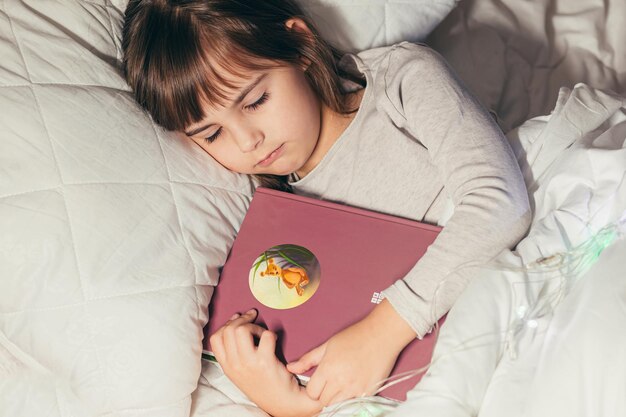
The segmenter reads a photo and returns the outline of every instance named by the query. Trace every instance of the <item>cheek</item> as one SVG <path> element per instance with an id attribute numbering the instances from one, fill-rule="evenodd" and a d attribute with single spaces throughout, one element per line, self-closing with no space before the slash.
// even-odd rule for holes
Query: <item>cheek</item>
<path id="1" fill-rule="evenodd" d="M 286 117 L 281 117 L 281 122 L 283 126 L 287 126 L 302 133 L 315 134 L 319 128 L 320 118 L 320 112 L 319 105 L 315 96 L 307 90 L 301 90 L 294 93 L 284 114 L 290 116 Z"/>
<path id="2" fill-rule="evenodd" d="M 206 153 L 211 154 L 210 150 L 206 141 L 202 139 L 190 138 L 191 142 L 192 141 L 205 151 Z"/>
<path id="3" fill-rule="evenodd" d="M 287 117 L 280 117 L 282 124 L 298 125 L 303 129 L 311 130 L 319 121 L 319 113 L 320 105 L 317 97 L 303 73 L 298 70 L 293 70 L 280 88 L 281 93 L 280 102 L 282 109 L 281 114 Z"/>
<path id="4" fill-rule="evenodd" d="M 233 170 L 237 170 L 241 167 L 238 166 L 238 161 L 236 157 L 238 155 L 235 148 L 230 143 L 224 143 L 227 141 L 223 141 L 219 145 L 211 148 L 210 155 L 221 164 L 227 168 Z"/>
<path id="5" fill-rule="evenodd" d="M 262 125 L 260 127 L 263 131 L 267 139 L 275 141 L 278 140 L 285 140 L 294 139 L 294 136 L 298 136 L 302 130 L 309 128 L 306 120 L 306 110 L 297 102 L 290 98 L 291 94 L 283 94 L 280 98 L 276 100 L 264 110 L 262 117 L 260 117 Z"/>
<path id="6" fill-rule="evenodd" d="M 232 159 L 233 152 L 226 147 L 223 143 L 216 142 L 210 145 L 206 141 L 199 139 L 194 141 L 215 160 L 227 169 L 234 170 L 237 168 Z"/>

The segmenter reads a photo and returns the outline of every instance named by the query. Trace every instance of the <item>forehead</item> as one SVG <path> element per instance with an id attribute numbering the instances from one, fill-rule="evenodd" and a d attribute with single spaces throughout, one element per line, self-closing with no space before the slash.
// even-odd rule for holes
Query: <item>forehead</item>
<path id="1" fill-rule="evenodd" d="M 210 96 L 206 94 L 201 95 L 200 100 L 203 110 L 204 115 L 203 120 L 208 116 L 219 112 L 236 104 L 242 100 L 273 71 L 270 69 L 250 69 L 244 73 L 240 72 L 234 73 L 224 71 L 222 74 L 219 74 L 219 80 L 211 80 L 208 87 L 213 94 Z"/>
<path id="2" fill-rule="evenodd" d="M 265 79 L 276 69 L 281 68 L 275 64 L 273 66 L 266 69 L 261 68 L 239 69 L 235 72 L 221 66 L 216 68 L 214 73 L 210 73 L 209 78 L 205 85 L 205 90 L 200 96 L 200 102 L 202 109 L 202 117 L 186 127 L 185 131 L 189 132 L 197 129 L 214 121 L 206 120 L 217 116 L 218 113 L 244 99 L 246 95 Z M 206 93 L 206 89 L 208 89 L 211 95 Z"/>
<path id="3" fill-rule="evenodd" d="M 278 62 L 263 58 L 242 54 L 241 52 L 233 51 L 225 55 L 211 56 L 207 56 L 205 64 L 203 82 L 204 100 L 207 104 L 212 105 L 223 106 L 234 98 L 233 95 L 246 86 L 260 75 L 271 70 L 285 65 L 285 63 Z"/>

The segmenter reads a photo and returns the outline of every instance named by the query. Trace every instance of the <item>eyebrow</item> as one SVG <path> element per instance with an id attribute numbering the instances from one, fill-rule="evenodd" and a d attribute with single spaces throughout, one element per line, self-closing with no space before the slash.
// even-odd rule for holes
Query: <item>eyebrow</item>
<path id="1" fill-rule="evenodd" d="M 265 73 L 258 77 L 251 83 L 245 87 L 234 101 L 231 106 L 236 105 L 242 102 L 247 95 L 269 74 Z M 212 124 L 208 124 L 203 126 L 202 126 L 191 131 L 185 131 L 186 136 L 193 136 L 209 128 Z"/>

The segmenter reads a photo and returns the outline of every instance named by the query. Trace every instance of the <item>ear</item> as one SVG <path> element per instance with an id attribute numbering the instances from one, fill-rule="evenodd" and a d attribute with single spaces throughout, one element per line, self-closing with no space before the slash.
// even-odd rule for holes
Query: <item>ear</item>
<path id="1" fill-rule="evenodd" d="M 312 31 L 311 30 L 305 22 L 300 18 L 296 17 L 292 17 L 285 21 L 285 25 L 289 31 L 294 30 L 308 35 L 312 35 Z"/>
<path id="2" fill-rule="evenodd" d="M 313 33 L 307 24 L 302 19 L 297 17 L 293 17 L 285 21 L 285 25 L 288 31 L 296 31 L 307 36 L 313 37 Z M 310 60 L 300 55 L 301 66 L 303 71 L 306 71 L 311 64 Z"/>

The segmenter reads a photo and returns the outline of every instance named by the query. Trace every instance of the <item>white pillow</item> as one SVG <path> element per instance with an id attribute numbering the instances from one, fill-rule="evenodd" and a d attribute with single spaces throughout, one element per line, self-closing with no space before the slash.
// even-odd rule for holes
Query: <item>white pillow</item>
<path id="1" fill-rule="evenodd" d="M 247 207 L 253 189 L 248 178 L 227 172 L 197 146 L 158 129 L 135 103 L 119 71 L 122 9 L 111 6 L 108 0 L 76 1 L 6 0 L 0 3 L 0 234 L 0 416 L 62 416 L 115 415 L 187 417 L 200 372 L 201 330 L 207 319 L 207 305 L 228 250 Z"/>
<path id="2" fill-rule="evenodd" d="M 441 22 L 456 5 L 457 0 L 298 0 L 306 13 L 312 17 L 322 36 L 332 44 L 345 52 L 354 52 L 381 46 L 386 46 L 406 40 L 415 42 L 424 40 L 429 33 Z"/>

